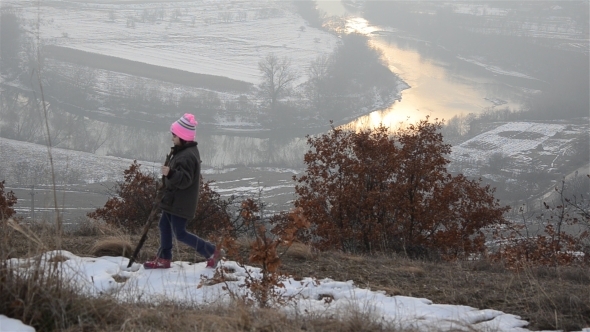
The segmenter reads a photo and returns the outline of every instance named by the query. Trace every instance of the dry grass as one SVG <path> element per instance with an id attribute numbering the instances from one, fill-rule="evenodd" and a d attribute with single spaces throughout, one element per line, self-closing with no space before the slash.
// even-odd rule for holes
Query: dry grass
<path id="1" fill-rule="evenodd" d="M 97 220 L 87 218 L 79 222 L 78 227 L 70 234 L 80 236 L 126 236 L 125 232 L 118 228 L 114 226 L 105 223 L 105 222 Z"/>
<path id="2" fill-rule="evenodd" d="M 590 326 L 590 270 L 586 267 L 532 268 L 519 272 L 512 272 L 495 263 L 482 261 L 449 263 L 412 260 L 392 254 L 368 256 L 348 255 L 337 252 L 323 252 L 315 259 L 306 261 L 294 260 L 283 260 L 282 271 L 297 277 L 313 276 L 319 278 L 333 278 L 339 280 L 353 280 L 357 286 L 385 291 L 389 295 L 401 295 L 427 298 L 436 303 L 442 303 L 466 305 L 482 309 L 494 309 L 520 316 L 531 324 L 527 327 L 533 330 L 540 329 L 574 331 Z"/>
<path id="3" fill-rule="evenodd" d="M 98 240 L 90 249 L 91 254 L 98 257 L 107 256 L 113 256 L 115 257 L 120 256 L 130 258 L 133 253 L 134 249 L 131 244 L 129 236 L 125 236 L 121 237 L 107 237 L 107 238 Z"/>
<path id="4" fill-rule="evenodd" d="M 298 242 L 294 242 L 293 244 L 288 247 L 279 246 L 278 252 L 283 253 L 282 257 L 286 259 L 303 260 L 310 260 L 315 256 L 311 246 L 303 243 Z"/>
<path id="5" fill-rule="evenodd" d="M 309 277 L 353 280 L 357 286 L 382 291 L 389 295 L 402 295 L 428 298 L 436 303 L 460 304 L 482 309 L 494 309 L 520 316 L 530 322 L 529 329 L 540 329 L 574 331 L 590 326 L 590 273 L 588 269 L 571 267 L 557 268 L 530 268 L 516 273 L 506 270 L 500 265 L 483 261 L 447 263 L 412 260 L 394 255 L 349 255 L 338 252 L 314 253 L 308 246 L 297 244 L 288 249 L 283 258 L 282 272 L 297 278 Z M 401 331 L 384 325 L 366 313 L 351 308 L 349 313 L 338 318 L 315 317 L 311 316 L 288 318 L 276 311 L 255 309 L 237 303 L 227 306 L 186 307 L 170 304 L 154 307 L 143 305 L 123 305 L 106 297 L 91 300 L 82 296 L 74 289 L 60 288 L 51 272 L 36 274 L 36 280 L 18 278 L 6 267 L 5 260 L 10 257 L 31 257 L 54 248 L 53 231 L 50 226 L 36 227 L 34 231 L 24 227 L 19 231 L 4 222 L 0 224 L 1 241 L 0 290 L 0 312 L 23 320 L 40 330 L 89 331 L 163 331 L 167 330 L 246 331 Z M 62 248 L 78 255 L 100 255 L 108 251 L 110 255 L 121 255 L 120 250 L 128 250 L 137 243 L 139 236 L 129 236 L 111 231 L 86 232 L 92 236 L 66 234 L 61 241 Z M 174 259 L 197 262 L 204 260 L 187 246 L 175 244 Z M 159 232 L 155 229 L 150 232 L 141 254 L 145 258 L 157 252 Z M 240 257 L 228 257 L 232 259 L 245 258 L 250 240 L 241 239 Z"/>

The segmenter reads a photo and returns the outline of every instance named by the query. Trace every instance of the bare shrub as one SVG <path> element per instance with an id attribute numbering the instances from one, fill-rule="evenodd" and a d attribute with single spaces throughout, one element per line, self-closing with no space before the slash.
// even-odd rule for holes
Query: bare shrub
<path id="1" fill-rule="evenodd" d="M 519 209 L 524 223 L 511 225 L 510 232 L 494 234 L 499 244 L 499 248 L 490 254 L 490 258 L 497 262 L 501 262 L 514 269 L 519 269 L 531 266 L 559 266 L 576 265 L 587 266 L 590 261 L 590 246 L 588 242 L 590 238 L 590 230 L 585 227 L 590 219 L 587 213 L 588 199 L 581 195 L 579 200 L 572 200 L 567 197 L 565 179 L 563 179 L 560 185 L 555 187 L 555 198 L 551 203 L 543 202 L 544 210 L 534 216 L 542 230 L 540 234 L 530 234 L 527 225 L 527 218 L 523 208 Z"/>

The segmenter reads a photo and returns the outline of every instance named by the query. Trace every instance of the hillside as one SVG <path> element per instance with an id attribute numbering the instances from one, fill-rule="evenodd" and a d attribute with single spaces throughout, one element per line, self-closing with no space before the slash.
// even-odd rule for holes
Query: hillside
<path id="1" fill-rule="evenodd" d="M 309 27 L 301 17 L 294 13 L 288 2 L 262 2 L 249 0 L 233 1 L 150 1 L 141 3 L 137 1 L 62 1 L 44 2 L 3 0 L 3 6 L 12 6 L 23 16 L 32 32 L 36 26 L 37 12 L 41 12 L 40 38 L 55 46 L 124 59 L 200 74 L 219 76 L 255 84 L 259 82 L 258 62 L 270 52 L 280 57 L 288 56 L 298 68 L 305 68 L 316 56 L 332 52 L 337 42 L 337 37 L 323 31 Z"/>
<path id="2" fill-rule="evenodd" d="M 163 280 L 170 280 L 177 301 L 188 298 L 189 304 L 183 305 L 169 301 L 156 306 L 115 302 L 115 296 L 137 296 L 133 291 L 115 292 L 113 297 L 107 296 L 89 300 L 79 296 L 80 292 L 66 297 L 60 294 L 58 298 L 84 312 L 84 326 L 91 331 L 150 329 L 185 331 L 193 330 L 214 331 L 387 331 L 395 332 L 434 331 L 551 331 L 558 330 L 587 332 L 590 325 L 590 305 L 588 301 L 590 276 L 587 269 L 573 267 L 547 268 L 530 268 L 517 272 L 507 270 L 500 265 L 482 261 L 462 261 L 450 263 L 435 261 L 411 260 L 397 254 L 355 255 L 338 252 L 313 252 L 310 247 L 298 244 L 290 248 L 282 258 L 281 273 L 287 274 L 290 283 L 285 290 L 308 284 L 298 295 L 311 297 L 300 305 L 308 311 L 288 319 L 280 309 L 261 309 L 236 303 L 228 307 L 216 300 L 206 305 L 190 306 L 202 297 L 212 296 L 221 285 L 228 287 L 236 282 L 229 277 L 241 277 L 234 261 L 246 260 L 249 252 L 247 239 L 240 241 L 241 254 L 229 257 L 226 263 L 227 284 L 219 283 L 213 278 L 203 285 L 198 273 L 203 259 L 185 246 L 176 246 L 173 271 L 155 270 L 151 275 L 146 270 L 123 270 L 118 245 L 94 246 L 99 243 L 137 243 L 139 237 L 126 235 L 104 228 L 94 228 L 88 224 L 84 231 L 64 236 L 62 248 L 83 258 L 76 259 L 67 253 L 71 267 L 82 266 L 95 277 L 82 279 L 84 287 L 99 290 L 113 290 L 124 287 L 131 289 L 136 283 L 150 289 L 149 294 L 164 293 Z M 26 264 L 35 245 L 21 234 L 0 224 L 9 236 L 3 247 L 15 263 Z M 142 260 L 157 251 L 158 237 L 154 228 L 142 250 Z M 51 227 L 36 227 L 45 248 L 56 248 Z M 390 316 L 403 317 L 390 326 L 387 322 Z M 67 311 L 60 319 L 70 320 L 71 312 Z M 43 294 L 51 293 L 51 287 L 38 290 Z M 205 278 L 213 276 L 211 271 L 204 271 Z M 101 268 L 106 260 L 110 263 L 107 269 Z M 291 301 L 291 309 L 299 307 Z M 73 324 L 80 324 L 74 315 Z M 421 312 L 422 318 L 413 315 Z M 498 329 L 499 324 L 507 329 Z M 380 312 L 387 316 L 375 315 Z"/>

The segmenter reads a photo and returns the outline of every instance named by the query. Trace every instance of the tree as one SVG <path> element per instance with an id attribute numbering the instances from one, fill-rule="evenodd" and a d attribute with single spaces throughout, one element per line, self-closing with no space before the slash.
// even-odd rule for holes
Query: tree
<path id="1" fill-rule="evenodd" d="M 16 74 L 20 72 L 19 67 L 20 60 L 19 59 L 19 53 L 21 49 L 21 39 L 23 32 L 20 20 L 13 8 L 8 7 L 3 7 L 0 11 L 0 29 L 1 33 L 0 42 L 0 72 L 3 74 Z"/>
<path id="2" fill-rule="evenodd" d="M 444 144 L 440 132 L 441 122 L 429 123 L 428 118 L 392 134 L 385 126 L 355 132 L 334 127 L 329 133 L 316 137 L 308 137 L 308 143 L 312 149 L 306 153 L 304 161 L 307 166 L 306 174 L 297 178 L 295 206 L 301 209 L 303 216 L 311 223 L 316 245 L 321 249 L 334 249 L 369 252 L 377 250 L 434 251 L 449 259 L 484 251 L 484 227 L 504 223 L 503 214 L 508 207 L 500 207 L 489 186 L 481 186 L 480 181 L 468 180 L 463 175 L 453 176 L 445 170 L 449 162 L 445 157 L 450 151 L 450 145 Z"/>
<path id="3" fill-rule="evenodd" d="M 346 93 L 353 93 L 363 84 L 371 86 L 375 86 L 383 83 L 387 84 L 393 77 L 387 66 L 387 62 L 379 49 L 372 47 L 368 37 L 359 33 L 351 33 L 342 36 L 342 43 L 335 51 L 332 58 L 330 71 L 333 85 L 340 88 L 337 90 Z"/>
<path id="4" fill-rule="evenodd" d="M 295 71 L 291 66 L 290 60 L 286 57 L 280 59 L 275 55 L 271 53 L 265 57 L 265 59 L 259 62 L 258 66 L 262 76 L 262 83 L 260 83 L 259 88 L 260 95 L 270 107 L 271 111 L 275 111 L 277 108 L 277 104 L 280 99 L 289 95 L 292 91 L 292 85 L 298 77 L 297 73 Z"/>
<path id="5" fill-rule="evenodd" d="M 309 99 L 312 109 L 319 111 L 324 110 L 328 107 L 330 96 L 328 84 L 329 71 L 331 58 L 326 55 L 320 55 L 311 64 L 308 70 L 308 80 L 305 85 L 305 96 Z"/>
<path id="6" fill-rule="evenodd" d="M 1 112 L 6 122 L 10 124 L 3 127 L 5 137 L 23 141 L 34 142 L 39 142 L 43 140 L 43 118 L 39 113 L 40 102 L 35 98 L 34 93 L 18 91 L 13 93 L 14 90 L 2 93 L 3 107 L 7 101 L 9 106 Z M 5 100 L 4 95 L 7 95 Z"/>
<path id="7" fill-rule="evenodd" d="M 298 12 L 309 24 L 309 25 L 315 28 L 322 28 L 322 21 L 323 23 L 322 14 L 318 10 L 316 1 L 310 0 L 298 0 L 293 2 Z"/>

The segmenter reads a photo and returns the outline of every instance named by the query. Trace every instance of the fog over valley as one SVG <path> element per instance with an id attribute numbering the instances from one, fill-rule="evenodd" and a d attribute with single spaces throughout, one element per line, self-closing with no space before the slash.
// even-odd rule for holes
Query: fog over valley
<path id="1" fill-rule="evenodd" d="M 0 331 L 302 331 L 507 331 L 590 331 L 590 9 L 588 0 L 424 0 L 4 0 L 0 1 L 0 317 Z"/>

